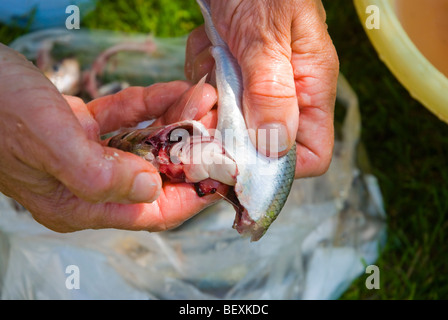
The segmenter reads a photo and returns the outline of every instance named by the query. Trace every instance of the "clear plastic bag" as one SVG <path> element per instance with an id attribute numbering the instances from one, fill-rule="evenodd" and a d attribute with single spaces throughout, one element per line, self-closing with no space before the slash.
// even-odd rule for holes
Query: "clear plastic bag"
<path id="1" fill-rule="evenodd" d="M 234 217 L 234 209 L 224 201 L 208 208 L 174 230 L 156 233 L 115 230 L 88 230 L 67 234 L 55 233 L 36 223 L 27 212 L 14 205 L 12 200 L 0 194 L 0 298 L 5 299 L 336 299 L 343 293 L 354 279 L 365 272 L 365 264 L 374 264 L 386 238 L 386 219 L 381 196 L 375 177 L 360 169 L 357 163 L 358 148 L 361 125 L 357 97 L 341 74 L 338 86 L 338 108 L 344 108 L 343 122 L 339 124 L 332 163 L 327 173 L 317 178 L 296 180 L 284 209 L 262 239 L 252 243 L 231 228 Z M 76 266 L 79 271 L 79 288 L 72 288 L 66 284 L 72 273 L 66 271 L 68 266 Z M 183 48 L 180 44 L 176 49 L 179 61 L 169 63 L 183 65 Z M 179 72 L 177 79 L 184 77 Z"/>
<path id="2" fill-rule="evenodd" d="M 9 45 L 23 54 L 45 73 L 49 77 L 62 93 L 81 96 L 85 101 L 110 93 L 131 85 L 138 85 L 145 86 L 155 83 L 176 80 L 184 78 L 184 61 L 186 37 L 172 38 L 157 38 L 144 34 L 134 34 L 115 32 L 103 30 L 72 30 L 54 28 L 35 32 L 22 36 Z"/>

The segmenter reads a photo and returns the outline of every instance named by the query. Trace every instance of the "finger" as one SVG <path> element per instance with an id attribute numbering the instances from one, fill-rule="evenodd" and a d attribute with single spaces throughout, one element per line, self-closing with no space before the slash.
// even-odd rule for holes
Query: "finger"
<path id="1" fill-rule="evenodd" d="M 77 118 L 82 127 L 86 133 L 89 139 L 95 141 L 99 141 L 99 128 L 98 124 L 95 120 L 92 115 L 87 108 L 87 107 L 83 100 L 78 97 L 66 95 L 63 95 L 64 98 L 70 106 L 73 112 Z"/>
<path id="2" fill-rule="evenodd" d="M 194 61 L 192 74 L 191 77 L 192 81 L 196 83 L 205 76 L 207 76 L 207 82 L 214 83 L 214 71 L 215 61 L 210 51 L 210 47 L 208 47 L 197 55 Z"/>
<path id="3" fill-rule="evenodd" d="M 298 106 L 291 62 L 290 31 L 290 18 L 286 16 L 278 19 L 279 23 L 273 27 L 271 14 L 277 14 L 275 8 L 271 12 L 261 8 L 257 17 L 260 28 L 239 28 L 230 32 L 227 37 L 232 40 L 229 44 L 232 53 L 236 56 L 242 71 L 244 91 L 243 96 L 243 106 L 246 123 L 251 133 L 251 139 L 261 153 L 280 156 L 286 154 L 294 142 L 298 128 L 299 114 Z M 278 139 L 259 139 L 257 132 L 271 132 L 276 135 Z M 288 12 L 279 11 L 280 13 L 290 15 Z"/>
<path id="4" fill-rule="evenodd" d="M 78 197 L 90 202 L 106 202 L 129 203 L 152 202 L 159 196 L 162 183 L 160 176 L 157 171 L 151 164 L 137 156 L 118 150 L 102 146 L 95 140 L 91 140 L 74 115 L 55 108 L 41 109 L 40 116 L 61 121 L 59 130 L 55 124 L 51 129 L 52 134 L 40 137 L 40 148 L 35 147 L 32 158 L 40 159 L 44 170 L 61 182 Z M 78 116 L 88 118 L 87 112 L 78 101 L 75 105 L 75 112 Z M 52 103 L 59 98 L 62 106 L 66 101 L 60 96 L 52 98 Z"/>
<path id="5" fill-rule="evenodd" d="M 332 117 L 324 112 L 316 112 L 316 110 L 311 108 L 301 108 L 301 121 L 297 136 L 297 156 L 295 177 L 298 178 L 319 176 L 325 173 L 328 169 L 330 165 L 332 157 L 334 142 L 334 134 Z"/>
<path id="6" fill-rule="evenodd" d="M 154 168 L 138 158 L 117 150 L 115 152 L 104 147 L 103 152 L 104 152 L 103 159 L 109 163 L 115 161 L 119 164 L 113 164 L 111 170 L 117 181 L 110 181 L 111 186 L 108 187 L 109 182 L 105 183 L 95 177 L 90 183 L 90 191 L 88 188 L 88 194 L 76 184 L 74 178 L 69 176 L 68 186 L 79 195 L 87 200 L 104 202 L 109 201 L 113 201 L 123 203 L 146 202 L 154 201 L 158 196 L 161 186 L 160 177 Z M 71 96 L 63 96 L 71 107 L 87 135 L 88 139 L 95 141 L 99 141 L 99 126 L 92 116 L 84 102 L 79 98 Z M 126 180 L 131 181 L 131 185 L 123 188 L 123 181 L 126 185 Z M 90 175 L 97 174 L 95 171 L 89 171 Z M 142 169 L 147 171 L 141 172 L 137 171 Z M 132 172 L 135 167 L 137 172 Z M 100 176 L 105 174 L 100 172 Z M 57 177 L 61 178 L 61 174 Z M 112 189 L 109 192 L 108 188 Z"/>
<path id="7" fill-rule="evenodd" d="M 250 58 L 246 57 L 240 62 L 243 76 L 244 89 L 243 96 L 243 106 L 245 118 L 248 128 L 252 134 L 251 139 L 261 153 L 273 156 L 281 156 L 287 153 L 295 141 L 298 126 L 299 116 L 298 104 L 294 86 L 292 68 L 290 62 L 286 57 L 278 55 L 277 51 L 273 50 L 259 49 L 253 48 L 258 52 L 253 52 Z M 271 139 L 271 135 L 276 135 L 278 139 Z M 266 138 L 262 138 L 263 132 Z"/>
<path id="8" fill-rule="evenodd" d="M 199 120 L 203 117 L 213 108 L 217 101 L 217 93 L 215 88 L 210 85 L 205 83 L 206 84 L 199 84 L 202 88 L 202 94 L 200 95 L 195 94 L 195 90 L 200 90 L 196 84 L 187 91 L 158 119 L 154 122 L 154 126 L 157 126 L 169 124 L 183 120 L 191 120 L 189 119 L 182 119 L 182 115 L 189 114 L 194 115 L 193 120 Z M 190 109 L 188 111 L 184 108 Z"/>
<path id="9" fill-rule="evenodd" d="M 156 200 L 160 192 L 162 182 L 157 170 L 148 162 L 135 155 L 118 150 L 101 146 L 97 141 L 90 139 L 68 106 L 66 106 L 67 113 L 62 107 L 66 101 L 59 95 L 61 107 L 55 108 L 40 108 L 39 118 L 48 121 L 45 128 L 44 120 L 30 123 L 24 121 L 23 133 L 30 137 L 34 137 L 32 145 L 29 140 L 24 142 L 22 148 L 27 148 L 28 152 L 23 156 L 19 154 L 20 159 L 31 166 L 48 173 L 54 177 L 80 198 L 93 203 L 102 202 L 132 203 L 149 202 Z M 52 104 L 55 105 L 55 99 L 50 99 Z M 42 100 L 49 98 L 48 93 Z M 41 101 L 46 105 L 45 101 Z"/>
<path id="10" fill-rule="evenodd" d="M 206 113 L 200 120 L 201 123 L 208 129 L 213 129 L 212 132 L 217 126 L 217 111 L 218 110 L 214 109 Z"/>
<path id="11" fill-rule="evenodd" d="M 336 96 L 337 80 L 339 72 L 339 63 L 336 51 L 327 30 L 325 22 L 325 15 L 309 14 L 296 19 L 293 23 L 292 42 L 292 63 L 294 70 L 294 76 L 297 95 L 300 108 L 300 124 L 297 136 L 297 157 L 296 178 L 322 175 L 327 170 L 331 162 L 334 140 L 333 114 Z M 306 20 L 306 28 L 303 26 Z"/>
<path id="12" fill-rule="evenodd" d="M 120 203 L 131 203 L 152 202 L 158 198 L 162 183 L 160 176 L 155 168 L 148 162 L 133 154 L 102 146 L 98 143 L 86 139 L 82 141 L 72 141 L 69 146 L 77 151 L 68 152 L 52 162 L 48 171 L 72 191 L 78 197 L 90 202 L 97 203 L 111 202 Z"/>
<path id="13" fill-rule="evenodd" d="M 159 117 L 166 112 L 168 108 L 178 100 L 186 90 L 188 90 L 192 85 L 185 81 L 174 81 L 172 82 L 155 84 L 148 87 L 133 87 L 127 88 L 115 94 L 99 98 L 92 101 L 86 105 L 99 125 L 101 134 L 111 132 L 122 127 L 133 127 L 142 121 L 154 119 Z"/>
<path id="14" fill-rule="evenodd" d="M 202 52 L 211 46 L 211 43 L 206 34 L 204 24 L 191 32 L 188 38 L 186 46 L 186 55 L 184 71 L 187 79 L 194 81 L 192 82 L 198 82 L 193 80 L 193 73 L 195 65 L 196 57 Z"/>
<path id="15" fill-rule="evenodd" d="M 220 194 L 227 194 L 228 186 L 222 184 L 218 186 L 218 190 L 215 194 L 211 194 L 201 197 L 198 196 L 192 184 L 171 184 L 169 183 L 164 186 L 162 194 L 156 202 L 149 205 L 155 214 L 146 221 L 142 220 L 141 225 L 149 226 L 150 230 L 155 231 L 161 231 L 171 229 L 179 225 L 199 212 L 222 198 L 221 198 Z"/>
<path id="16" fill-rule="evenodd" d="M 38 222 L 57 232 L 71 232 L 86 229 L 92 229 L 113 228 L 129 230 L 146 230 L 152 232 L 170 230 L 222 198 L 218 193 L 225 194 L 228 187 L 224 185 L 218 187 L 217 193 L 199 197 L 191 184 L 171 184 L 167 183 L 158 200 L 149 204 L 120 204 L 114 203 L 92 204 L 70 196 L 68 191 L 58 197 L 59 201 L 54 202 L 54 198 L 36 198 L 32 200 L 36 205 L 31 207 L 30 211 Z"/>

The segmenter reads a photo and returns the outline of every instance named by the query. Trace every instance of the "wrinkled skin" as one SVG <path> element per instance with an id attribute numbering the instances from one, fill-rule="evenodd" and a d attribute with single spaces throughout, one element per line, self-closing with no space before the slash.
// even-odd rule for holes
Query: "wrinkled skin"
<path id="1" fill-rule="evenodd" d="M 243 107 L 247 126 L 251 129 L 268 128 L 279 128 L 279 155 L 287 153 L 293 143 L 297 144 L 296 178 L 322 175 L 328 168 L 331 161 L 334 140 L 333 117 L 339 64 L 337 54 L 327 31 L 325 11 L 320 0 L 211 0 L 210 5 L 215 26 L 237 60 L 242 70 L 244 91 L 243 96 Z M 214 62 L 209 50 L 210 43 L 202 26 L 192 32 L 188 39 L 185 72 L 189 79 L 196 81 L 206 74 L 211 74 Z M 263 153 L 270 148 L 261 144 L 257 148 Z M 257 137 L 251 137 L 254 143 Z"/>
<path id="2" fill-rule="evenodd" d="M 160 175 L 150 163 L 135 155 L 103 146 L 99 138 L 100 134 L 135 125 L 139 122 L 158 117 L 157 124 L 162 125 L 176 121 L 192 90 L 191 84 L 181 81 L 154 85 L 146 88 L 138 87 L 128 88 L 117 94 L 95 100 L 86 105 L 77 97 L 61 95 L 50 81 L 35 67 L 14 51 L 0 44 L 0 137 L 0 191 L 16 200 L 29 210 L 36 220 L 47 227 L 59 232 L 69 232 L 83 229 L 112 228 L 158 231 L 173 228 L 220 198 L 217 194 L 199 197 L 191 184 L 162 184 Z M 216 125 L 215 111 L 210 111 L 217 99 L 215 88 L 205 84 L 196 119 L 208 127 Z M 223 185 L 221 192 L 225 193 L 227 187 Z"/>

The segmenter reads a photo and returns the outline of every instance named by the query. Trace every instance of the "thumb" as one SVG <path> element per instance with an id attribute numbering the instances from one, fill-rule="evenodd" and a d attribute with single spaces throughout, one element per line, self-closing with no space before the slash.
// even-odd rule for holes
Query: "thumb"
<path id="1" fill-rule="evenodd" d="M 161 178 L 156 169 L 148 162 L 135 155 L 111 148 L 102 146 L 98 143 L 91 140 L 86 139 L 83 141 L 73 141 L 73 149 L 77 152 L 71 152 L 56 160 L 57 164 L 53 166 L 52 174 L 77 196 L 87 201 L 95 203 L 99 202 L 132 203 L 152 202 L 157 199 L 161 191 L 161 187 L 162 183 Z"/>
<path id="2" fill-rule="evenodd" d="M 256 145 L 259 151 L 268 156 L 280 156 L 286 154 L 295 142 L 299 118 L 299 111 L 294 81 L 293 69 L 287 55 L 281 53 L 286 50 L 278 45 L 260 46 L 257 41 L 247 49 L 247 53 L 242 56 L 239 62 L 242 70 L 244 90 L 243 95 L 243 107 L 247 126 L 250 130 L 252 142 Z"/>
<path id="3" fill-rule="evenodd" d="M 62 182 L 77 196 L 91 202 L 105 202 L 128 203 L 152 202 L 159 196 L 161 185 L 161 179 L 155 168 L 148 162 L 132 154 L 102 146 L 98 141 L 99 131 L 98 125 L 84 103 L 78 97 L 64 96 L 79 122 L 65 122 L 73 124 L 67 130 L 73 130 L 67 142 L 68 146 L 61 147 L 57 149 L 64 150 L 54 168 L 61 168 L 53 174 Z M 80 124 L 83 132 L 79 132 L 79 124 Z"/>

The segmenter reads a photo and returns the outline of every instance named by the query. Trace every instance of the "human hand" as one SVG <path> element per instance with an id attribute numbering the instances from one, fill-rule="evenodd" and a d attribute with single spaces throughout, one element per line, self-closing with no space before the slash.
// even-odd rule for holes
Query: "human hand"
<path id="1" fill-rule="evenodd" d="M 170 121 L 172 111 L 184 103 L 191 92 L 191 85 L 183 81 L 159 84 L 144 88 L 132 87 L 117 94 L 92 101 L 87 105 L 78 97 L 62 96 L 46 77 L 29 62 L 10 48 L 0 44 L 0 154 L 0 191 L 16 200 L 28 209 L 36 220 L 50 229 L 60 232 L 68 232 L 85 229 L 113 228 L 156 231 L 173 228 L 220 198 L 219 195 L 208 195 L 200 198 L 190 184 L 162 184 L 160 176 L 154 167 L 148 162 L 135 155 L 103 146 L 99 138 L 100 134 L 126 126 L 132 126 L 141 121 L 159 117 L 164 121 Z M 216 102 L 216 91 L 207 84 L 204 88 L 204 98 L 200 104 L 197 116 L 205 122 L 214 117 L 208 112 Z"/>
<path id="2" fill-rule="evenodd" d="M 320 0 L 243 0 L 209 0 L 215 26 L 241 67 L 243 79 L 243 109 L 248 129 L 277 129 L 279 134 L 278 150 L 280 155 L 286 154 L 294 142 L 297 144 L 296 178 L 322 175 L 327 170 L 331 161 L 334 141 L 333 117 L 339 65 L 337 54 L 327 30 L 325 11 Z M 186 77 L 194 82 L 212 70 L 214 62 L 209 50 L 210 42 L 205 34 L 205 30 L 202 26 L 192 32 L 188 40 L 186 58 L 185 71 Z M 259 151 L 265 153 L 270 148 L 260 140 L 257 146 Z"/>

